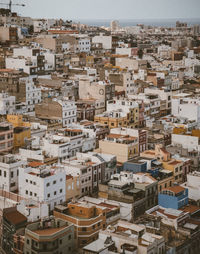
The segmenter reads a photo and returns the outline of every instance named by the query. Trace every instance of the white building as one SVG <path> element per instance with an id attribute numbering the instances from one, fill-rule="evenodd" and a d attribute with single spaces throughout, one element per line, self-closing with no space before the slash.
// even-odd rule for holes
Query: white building
<path id="1" fill-rule="evenodd" d="M 47 30 L 56 23 L 56 20 L 52 19 L 34 19 L 33 22 L 34 33 L 40 33 L 41 31 L 45 31 Z"/>
<path id="2" fill-rule="evenodd" d="M 28 199 L 32 199 L 39 202 L 44 202 L 48 204 L 50 210 L 53 210 L 55 206 L 64 202 L 66 197 L 65 196 L 65 187 L 66 183 L 65 172 L 60 168 L 53 168 L 42 166 L 38 167 L 40 168 L 35 168 L 27 167 L 19 169 L 19 191 L 20 195 Z"/>
<path id="3" fill-rule="evenodd" d="M 195 171 L 190 173 L 187 176 L 187 182 L 186 182 L 183 184 L 182 185 L 183 187 L 188 189 L 188 195 L 189 199 L 193 200 L 199 203 L 200 201 L 200 172 Z"/>
<path id="4" fill-rule="evenodd" d="M 10 96 L 6 93 L 0 93 L 0 115 L 4 115 L 11 114 L 15 113 L 15 96 Z"/>
<path id="5" fill-rule="evenodd" d="M 18 188 L 18 179 L 19 169 L 22 165 L 22 161 L 21 160 L 17 160 L 12 154 L 9 154 L 5 155 L 1 155 L 0 158 L 0 188 L 1 188 L 6 191 L 11 192 L 16 191 Z"/>
<path id="6" fill-rule="evenodd" d="M 33 200 L 21 200 L 16 206 L 18 211 L 22 214 L 27 217 L 27 221 L 30 222 L 34 222 L 44 218 L 48 216 L 49 216 L 49 209 L 48 204 L 44 203 L 37 202 Z"/>
<path id="7" fill-rule="evenodd" d="M 184 149 L 188 149 L 189 152 L 193 151 L 197 151 L 200 152 L 200 150 L 199 137 L 189 135 L 173 134 L 172 133 L 171 139 L 173 140 L 171 141 L 173 146 L 182 146 Z"/>
<path id="8" fill-rule="evenodd" d="M 107 111 L 121 110 L 126 113 L 128 114 L 129 113 L 131 109 L 138 109 L 139 107 L 138 103 L 127 99 L 123 99 L 124 98 L 120 99 L 115 99 L 107 102 Z M 138 113 L 139 115 L 139 112 Z"/>
<path id="9" fill-rule="evenodd" d="M 143 225 L 139 225 L 135 224 L 125 221 L 120 220 L 115 224 L 111 226 L 109 226 L 104 230 L 99 232 L 99 239 L 102 239 L 104 242 L 109 236 L 114 242 L 118 252 L 122 253 L 123 250 L 122 245 L 124 244 L 128 244 L 131 246 L 136 246 L 135 251 L 129 252 L 126 253 L 132 253 L 134 254 L 139 253 L 144 254 L 142 253 L 148 254 L 165 253 L 165 240 L 163 236 L 158 235 L 151 233 L 146 232 L 146 227 Z"/>
<path id="10" fill-rule="evenodd" d="M 194 121 L 195 121 L 198 123 L 200 123 L 200 102 L 199 98 L 178 98 L 178 94 L 177 97 L 172 99 L 172 115 L 179 117 L 186 118 L 189 120 Z"/>
<path id="11" fill-rule="evenodd" d="M 26 58 L 11 57 L 7 57 L 5 60 L 5 64 L 7 69 L 13 69 L 23 71 L 28 74 L 31 75 L 31 74 L 33 75 L 37 73 L 37 64 L 36 60 L 34 61 L 27 60 Z"/>
<path id="12" fill-rule="evenodd" d="M 21 78 L 20 81 L 21 82 L 23 83 L 24 82 L 26 86 L 26 102 L 25 100 L 26 108 L 26 112 L 30 112 L 34 111 L 35 107 L 35 104 L 37 104 L 41 102 L 41 87 L 37 87 L 34 82 L 32 78 L 28 77 L 30 78 Z"/>
<path id="13" fill-rule="evenodd" d="M 46 135 L 43 139 L 43 144 L 42 148 L 44 152 L 45 150 L 46 155 L 50 157 L 56 157 L 60 160 L 58 161 L 62 161 L 68 158 L 75 156 L 77 152 L 81 152 L 82 151 L 84 135 L 83 135 L 81 131 L 80 133 L 73 136 L 65 136 L 65 134 L 54 135 L 50 134 L 46 134 Z"/>
<path id="14" fill-rule="evenodd" d="M 92 43 L 101 43 L 104 49 L 112 49 L 112 36 L 106 36 L 102 34 L 98 35 L 100 36 L 94 36 L 92 39 Z"/>
<path id="15" fill-rule="evenodd" d="M 65 98 L 62 100 L 54 99 L 54 101 L 57 101 L 62 107 L 62 123 L 63 127 L 65 127 L 72 123 L 76 123 L 77 121 L 77 107 L 75 103 L 75 101 L 71 101 L 67 100 Z"/>
<path id="16" fill-rule="evenodd" d="M 18 48 L 14 48 L 13 51 L 13 55 L 10 57 L 6 57 L 5 62 L 6 68 L 10 69 L 21 70 L 30 75 L 34 75 L 38 73 L 37 72 L 46 70 L 45 69 L 44 64 L 44 60 L 42 56 L 41 51 L 39 48 L 27 47 L 22 47 Z"/>
<path id="17" fill-rule="evenodd" d="M 77 47 L 78 45 L 78 49 L 80 52 L 84 52 L 89 53 L 91 48 L 91 44 L 90 39 L 88 36 L 84 35 L 78 35 L 78 43 Z"/>

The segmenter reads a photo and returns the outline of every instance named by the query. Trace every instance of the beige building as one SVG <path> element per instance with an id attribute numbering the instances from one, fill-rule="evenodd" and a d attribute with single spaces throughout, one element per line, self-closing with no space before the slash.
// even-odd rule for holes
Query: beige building
<path id="1" fill-rule="evenodd" d="M 17 28 L 15 27 L 10 27 L 0 26 L 0 41 L 6 42 L 10 41 L 8 42 L 17 42 L 18 37 L 17 32 Z"/>
<path id="2" fill-rule="evenodd" d="M 67 253 L 69 254 L 74 253 L 74 227 L 71 223 L 61 219 L 52 217 L 54 218 L 48 218 L 40 222 L 36 222 L 31 224 L 26 227 L 25 232 L 24 253 L 44 253 L 48 254 L 57 253 Z"/>
<path id="3" fill-rule="evenodd" d="M 80 180 L 80 176 L 76 176 L 66 175 L 66 199 L 67 201 L 81 196 Z"/>
<path id="4" fill-rule="evenodd" d="M 88 79 L 90 78 L 84 77 L 86 78 L 81 78 L 79 82 L 79 98 L 82 99 L 94 99 L 107 101 L 112 99 L 114 97 L 115 93 L 115 85 L 105 81 L 92 82 Z"/>
<path id="5" fill-rule="evenodd" d="M 111 134 L 104 139 L 105 140 L 100 140 L 99 143 L 99 149 L 101 153 L 105 153 L 114 155 L 117 157 L 117 161 L 121 163 L 123 163 L 138 155 L 138 138 L 136 137 L 130 137 L 129 135 Z"/>
<path id="6" fill-rule="evenodd" d="M 6 122 L 2 122 L 1 124 L 0 122 L 0 152 L 7 152 L 13 149 L 13 125 L 10 123 Z"/>

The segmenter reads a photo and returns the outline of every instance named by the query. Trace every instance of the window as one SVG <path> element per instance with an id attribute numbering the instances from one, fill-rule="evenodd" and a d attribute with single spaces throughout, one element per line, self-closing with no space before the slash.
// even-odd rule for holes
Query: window
<path id="1" fill-rule="evenodd" d="M 13 178 L 14 174 L 15 173 L 11 172 L 11 178 Z"/>
<path id="2" fill-rule="evenodd" d="M 71 240 L 71 235 L 69 235 L 68 238 L 68 240 Z"/>
<path id="3" fill-rule="evenodd" d="M 49 194 L 48 192 L 47 197 L 50 198 L 50 193 Z"/>
<path id="4" fill-rule="evenodd" d="M 56 184 L 56 180 L 55 181 L 54 179 L 53 184 Z"/>
<path id="5" fill-rule="evenodd" d="M 30 192 L 30 196 L 32 196 L 32 192 Z"/>
<path id="6" fill-rule="evenodd" d="M 86 227 L 84 227 L 83 226 L 82 231 L 87 231 Z"/>
<path id="7" fill-rule="evenodd" d="M 62 239 L 60 239 L 60 244 L 62 244 Z"/>
<path id="8" fill-rule="evenodd" d="M 26 190 L 26 194 L 28 194 L 28 190 Z"/>
<path id="9" fill-rule="evenodd" d="M 56 193 L 58 192 L 54 191 L 54 195 L 58 194 Z"/>
<path id="10" fill-rule="evenodd" d="M 6 171 L 4 171 L 4 177 L 6 177 L 7 173 L 6 175 Z"/>
<path id="11" fill-rule="evenodd" d="M 0 169 L 0 177 L 2 175 L 2 171 Z"/>
<path id="12" fill-rule="evenodd" d="M 60 189 L 60 193 L 62 193 L 62 189 Z"/>

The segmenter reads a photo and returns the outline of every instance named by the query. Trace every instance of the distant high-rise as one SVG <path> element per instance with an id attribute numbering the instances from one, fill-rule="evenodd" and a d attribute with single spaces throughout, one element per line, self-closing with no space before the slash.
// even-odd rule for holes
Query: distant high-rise
<path id="1" fill-rule="evenodd" d="M 115 31 L 119 30 L 119 21 L 115 20 L 111 21 L 110 25 L 111 31 Z"/>
<path id="2" fill-rule="evenodd" d="M 199 35 L 200 33 L 200 25 L 196 24 L 198 25 L 194 25 L 193 28 L 193 34 L 195 35 Z"/>

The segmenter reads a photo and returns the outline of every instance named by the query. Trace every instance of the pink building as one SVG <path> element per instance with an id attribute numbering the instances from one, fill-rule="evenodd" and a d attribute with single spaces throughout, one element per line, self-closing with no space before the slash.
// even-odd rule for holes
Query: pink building
<path id="1" fill-rule="evenodd" d="M 7 122 L 1 122 L 0 125 L 0 153 L 5 152 L 7 152 L 13 149 L 13 128 L 12 124 L 11 124 Z"/>

